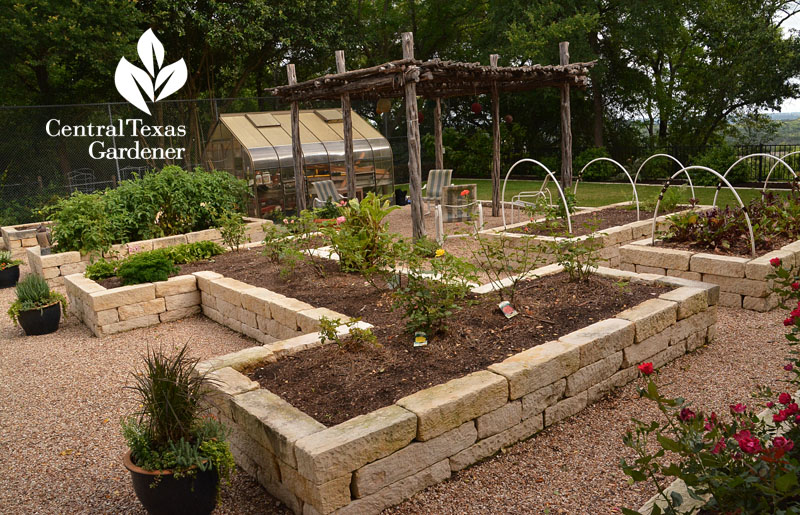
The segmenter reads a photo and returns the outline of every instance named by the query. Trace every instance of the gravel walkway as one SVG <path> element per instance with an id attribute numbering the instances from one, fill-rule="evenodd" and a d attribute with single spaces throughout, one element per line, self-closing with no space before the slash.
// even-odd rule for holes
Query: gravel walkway
<path id="1" fill-rule="evenodd" d="M 253 345 L 251 341 L 201 316 L 100 339 L 92 337 L 88 329 L 71 316 L 55 334 L 28 338 L 4 314 L 14 297 L 13 289 L 0 290 L 0 470 L 0 513 L 142 513 L 120 459 L 126 448 L 117 421 L 133 407 L 128 393 L 121 388 L 149 345 L 180 345 L 189 341 L 193 355 L 201 358 L 230 352 Z M 651 494 L 650 488 L 628 485 L 618 466 L 619 459 L 630 455 L 620 442 L 632 416 L 647 419 L 655 417 L 655 409 L 637 397 L 631 384 L 600 403 L 489 460 L 455 475 L 451 480 L 430 488 L 387 512 L 396 514 L 505 513 L 619 513 L 619 506 L 639 507 Z M 789 376 L 780 369 L 788 349 L 784 342 L 781 310 L 766 315 L 721 308 L 717 342 L 665 367 L 659 380 L 665 393 L 694 399 L 699 407 L 725 413 L 730 402 L 746 401 L 758 383 L 779 387 L 775 378 Z M 224 491 L 218 514 L 289 513 L 242 471 Z"/>

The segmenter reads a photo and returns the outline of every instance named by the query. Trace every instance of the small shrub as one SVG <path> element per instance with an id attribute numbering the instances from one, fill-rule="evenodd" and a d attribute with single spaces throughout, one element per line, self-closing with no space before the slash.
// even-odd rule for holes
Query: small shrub
<path id="1" fill-rule="evenodd" d="M 49 211 L 49 218 L 53 221 L 52 232 L 55 243 L 54 250 L 58 252 L 77 251 L 86 254 L 93 252 L 105 252 L 118 239 L 111 222 L 105 200 L 102 193 L 85 194 L 80 192 L 75 192 L 70 197 L 58 200 Z"/>
<path id="2" fill-rule="evenodd" d="M 692 158 L 693 164 L 707 167 L 717 172 L 723 176 L 728 169 L 737 159 L 737 155 L 735 149 L 729 145 L 721 144 L 710 148 L 705 152 Z M 748 164 L 746 161 L 738 164 L 725 178 L 734 185 L 747 181 L 748 177 Z M 695 185 L 715 186 L 720 182 L 719 178 L 708 172 L 700 170 L 695 170 L 691 177 Z"/>
<path id="3" fill-rule="evenodd" d="M 407 319 L 406 330 L 412 334 L 417 331 L 424 331 L 431 337 L 437 332 L 447 330 L 447 318 L 466 304 L 471 287 L 470 282 L 477 279 L 474 266 L 440 249 L 436 253 L 434 258 L 430 260 L 430 272 L 423 271 L 424 261 L 410 249 L 406 248 L 403 253 L 408 272 L 396 275 L 393 309 L 401 310 Z"/>
<path id="4" fill-rule="evenodd" d="M 363 328 L 356 326 L 361 319 L 359 318 L 351 319 L 343 323 L 339 318 L 333 319 L 324 316 L 320 318 L 320 341 L 323 345 L 328 341 L 335 342 L 341 349 L 350 350 L 354 350 L 369 346 L 379 346 L 377 339 L 373 332 L 368 328 Z M 338 329 L 343 325 L 348 329 L 348 335 L 344 338 L 340 337 Z"/>
<path id="5" fill-rule="evenodd" d="M 101 259 L 87 266 L 86 270 L 84 275 L 88 278 L 94 280 L 100 280 L 116 276 L 118 262 L 108 261 Z"/>
<path id="6" fill-rule="evenodd" d="M 246 227 L 241 215 L 235 212 L 227 212 L 220 218 L 220 232 L 222 236 L 223 243 L 230 248 L 238 251 L 240 246 L 249 239 L 246 235 Z"/>
<path id="7" fill-rule="evenodd" d="M 584 174 L 581 180 L 590 181 L 603 181 L 611 179 L 617 175 L 623 173 L 614 164 L 607 161 L 597 161 L 584 170 Z M 593 160 L 602 157 L 611 158 L 605 147 L 590 147 L 585 150 L 576 156 L 573 165 L 573 170 L 577 173 Z"/>
<path id="8" fill-rule="evenodd" d="M 590 235 L 580 240 L 573 238 L 558 238 L 551 243 L 552 252 L 557 258 L 556 263 L 563 266 L 569 277 L 569 282 L 585 281 L 596 272 L 599 261 L 598 253 L 603 243 L 594 235 L 598 224 L 595 219 L 586 224 Z"/>
<path id="9" fill-rule="evenodd" d="M 122 281 L 123 285 L 128 285 L 167 280 L 169 276 L 179 271 L 179 269 L 168 255 L 163 249 L 138 253 L 130 256 L 120 263 L 117 269 L 117 275 Z"/>
<path id="10" fill-rule="evenodd" d="M 318 259 L 313 252 L 316 245 L 315 236 L 319 227 L 314 223 L 312 213 L 304 210 L 299 218 L 286 219 L 286 223 L 282 225 L 274 224 L 264 226 L 265 233 L 263 255 L 272 263 L 280 264 L 279 274 L 282 279 L 286 280 L 293 275 L 298 266 L 305 263 L 311 265 L 317 275 L 324 276 L 324 270 Z"/>
<path id="11" fill-rule="evenodd" d="M 512 282 L 508 287 L 495 290 L 501 301 L 506 300 L 513 304 L 517 287 L 522 280 L 533 278 L 530 272 L 546 263 L 543 254 L 544 247 L 534 238 L 522 238 L 490 237 L 480 234 L 475 235 L 477 247 L 469 246 L 472 258 L 472 262 L 489 278 L 492 283 L 500 283 L 503 279 L 512 278 Z"/>
<path id="12" fill-rule="evenodd" d="M 57 292 L 51 291 L 45 279 L 39 275 L 29 274 L 16 285 L 16 299 L 11 305 L 7 312 L 9 316 L 15 324 L 18 323 L 18 317 L 21 312 L 44 308 L 57 302 L 61 304 L 63 314 L 66 316 L 67 301 L 63 295 Z"/>

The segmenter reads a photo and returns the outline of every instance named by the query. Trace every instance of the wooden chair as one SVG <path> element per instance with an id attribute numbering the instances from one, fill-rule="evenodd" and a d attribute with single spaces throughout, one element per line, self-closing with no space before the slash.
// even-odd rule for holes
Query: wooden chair
<path id="1" fill-rule="evenodd" d="M 425 186 L 422 187 L 422 191 L 427 189 L 427 194 L 422 197 L 423 202 L 428 203 L 428 213 L 430 213 L 432 205 L 441 203 L 442 193 L 443 187 L 451 185 L 452 169 L 435 169 L 429 171 L 428 180 Z"/>
<path id="2" fill-rule="evenodd" d="M 313 181 L 312 186 L 315 193 L 315 197 L 313 200 L 314 207 L 323 207 L 330 199 L 333 203 L 337 203 L 346 198 L 338 192 L 332 180 Z"/>

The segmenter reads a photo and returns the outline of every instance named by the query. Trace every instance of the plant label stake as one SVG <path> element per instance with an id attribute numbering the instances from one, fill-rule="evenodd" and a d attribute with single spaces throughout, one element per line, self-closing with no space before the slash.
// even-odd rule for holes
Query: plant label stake
<path id="1" fill-rule="evenodd" d="M 499 308 L 506 318 L 510 319 L 517 315 L 518 315 L 518 311 L 516 311 L 512 305 L 507 301 L 503 301 L 498 304 Z"/>
<path id="2" fill-rule="evenodd" d="M 419 331 L 415 332 L 413 347 L 417 347 L 426 346 L 428 343 L 427 337 L 425 332 L 421 331 Z"/>

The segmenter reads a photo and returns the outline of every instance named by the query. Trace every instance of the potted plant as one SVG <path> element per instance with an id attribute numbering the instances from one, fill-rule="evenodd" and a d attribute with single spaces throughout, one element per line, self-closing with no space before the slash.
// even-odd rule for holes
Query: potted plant
<path id="1" fill-rule="evenodd" d="M 9 308 L 8 313 L 12 320 L 23 328 L 26 335 L 40 335 L 52 333 L 57 330 L 60 322 L 62 310 L 66 313 L 67 302 L 64 296 L 57 292 L 51 291 L 45 279 L 40 276 L 31 273 L 16 285 L 16 299 Z"/>
<path id="2" fill-rule="evenodd" d="M 130 471 L 134 489 L 141 503 L 150 514 L 208 514 L 216 507 L 220 479 L 228 479 L 235 465 L 226 437 L 226 427 L 212 416 L 203 416 L 202 400 L 209 382 L 204 374 L 197 374 L 194 370 L 197 360 L 187 357 L 187 346 L 170 355 L 151 348 L 144 358 L 144 369 L 133 374 L 134 383 L 127 387 L 135 392 L 140 411 L 122 420 L 123 435 L 130 449 L 123 457 L 124 466 Z"/>
<path id="3" fill-rule="evenodd" d="M 20 260 L 14 260 L 10 251 L 0 251 L 0 288 L 6 288 L 11 287 L 17 284 L 20 274 L 19 270 Z"/>

